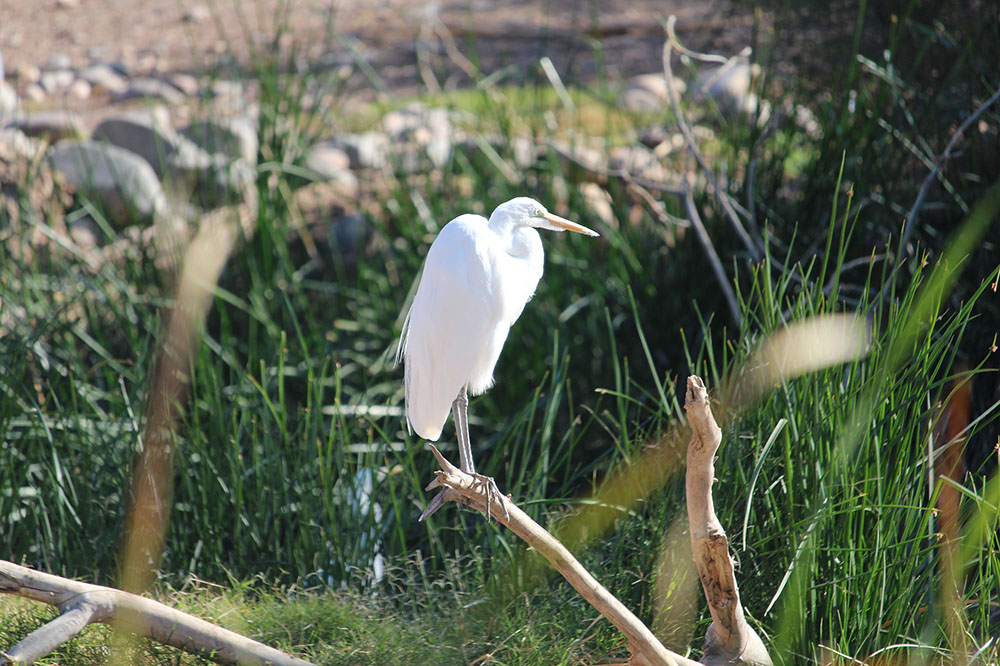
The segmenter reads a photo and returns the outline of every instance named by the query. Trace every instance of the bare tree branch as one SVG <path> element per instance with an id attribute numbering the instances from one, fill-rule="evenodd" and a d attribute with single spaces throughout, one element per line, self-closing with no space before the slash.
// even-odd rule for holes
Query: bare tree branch
<path id="1" fill-rule="evenodd" d="M 481 512 L 488 513 L 517 535 L 541 555 L 593 606 L 627 637 L 634 664 L 660 666 L 693 666 L 698 663 L 666 649 L 643 623 L 589 573 L 564 545 L 522 511 L 508 498 L 485 492 L 480 481 L 451 464 L 434 446 L 429 445 L 442 468 L 429 486 L 428 490 L 442 485 L 455 491 L 447 497 Z"/>
<path id="2" fill-rule="evenodd" d="M 293 666 L 313 666 L 307 662 L 243 636 L 150 599 L 115 589 L 67 579 L 0 560 L 0 593 L 13 594 L 55 606 L 61 610 L 60 616 L 30 634 L 7 652 L 0 652 L 0 666 L 30 663 L 51 653 L 55 648 L 71 639 L 90 623 L 103 623 L 225 664 Z"/>
<path id="3" fill-rule="evenodd" d="M 721 441 L 721 431 L 712 414 L 705 385 L 698 376 L 690 376 L 687 383 L 685 410 L 692 433 L 687 452 L 686 493 L 692 551 L 713 620 L 706 634 L 702 664 L 751 664 L 757 666 L 771 666 L 771 660 L 760 638 L 746 621 L 740 599 L 727 537 L 715 513 L 712 495 L 715 456 Z"/>

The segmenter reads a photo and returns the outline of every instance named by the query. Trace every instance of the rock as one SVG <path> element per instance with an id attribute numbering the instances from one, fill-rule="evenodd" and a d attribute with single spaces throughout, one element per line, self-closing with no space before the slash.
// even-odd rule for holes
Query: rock
<path id="1" fill-rule="evenodd" d="M 77 188 L 78 193 L 95 198 L 107 208 L 111 216 L 110 220 L 118 226 L 125 226 L 127 221 L 137 218 L 148 219 L 158 212 L 166 210 L 167 204 L 166 196 L 154 171 L 141 157 L 118 147 L 90 141 L 63 140 L 49 150 L 49 159 L 54 169 L 62 173 L 67 181 Z"/>
<path id="2" fill-rule="evenodd" d="M 14 156 L 25 160 L 30 163 L 33 163 L 42 147 L 42 143 L 35 139 L 30 138 L 22 131 L 13 127 L 0 129 L 0 156 Z"/>
<path id="3" fill-rule="evenodd" d="M 68 231 L 70 236 L 77 245 L 82 249 L 86 251 L 99 247 L 102 234 L 99 228 L 94 220 L 88 216 L 76 219 L 70 224 Z"/>
<path id="4" fill-rule="evenodd" d="M 56 5 L 58 9 L 74 9 L 80 7 L 80 0 L 57 0 Z"/>
<path id="5" fill-rule="evenodd" d="M 86 56 L 92 61 L 104 60 L 107 56 L 108 50 L 105 45 L 93 45 L 95 46 L 88 47 L 86 51 Z"/>
<path id="6" fill-rule="evenodd" d="M 126 89 L 114 95 L 114 100 L 118 102 L 134 99 L 143 99 L 161 101 L 171 105 L 181 104 L 185 99 L 184 94 L 166 82 L 159 79 L 147 77 L 141 77 L 131 80 Z"/>
<path id="7" fill-rule="evenodd" d="M 29 64 L 21 64 L 15 71 L 14 75 L 20 84 L 25 85 L 39 82 L 41 75 L 41 70 L 37 66 Z"/>
<path id="8" fill-rule="evenodd" d="M 209 96 L 218 98 L 242 98 L 244 91 L 244 85 L 238 81 L 220 79 L 212 82 L 208 89 Z"/>
<path id="9" fill-rule="evenodd" d="M 663 73 L 637 75 L 631 78 L 619 98 L 620 105 L 632 111 L 647 113 L 660 113 L 670 104 L 669 90 Z M 672 82 L 673 88 L 678 95 L 683 95 L 687 87 L 684 81 L 675 77 Z"/>
<path id="10" fill-rule="evenodd" d="M 201 5 L 196 5 L 189 8 L 184 14 L 181 21 L 192 23 L 199 23 L 211 19 L 211 13 L 207 6 Z"/>
<path id="11" fill-rule="evenodd" d="M 72 60 L 68 54 L 54 54 L 46 60 L 44 67 L 47 70 L 66 70 L 72 68 Z"/>
<path id="12" fill-rule="evenodd" d="M 92 90 L 91 84 L 86 81 L 81 79 L 76 79 L 69 87 L 66 91 L 66 95 L 74 99 L 81 100 L 87 99 L 91 96 Z"/>
<path id="13" fill-rule="evenodd" d="M 623 170 L 636 177 L 662 183 L 667 181 L 669 174 L 667 170 L 652 152 L 644 147 L 636 146 L 619 146 L 608 150 L 608 159 L 609 167 L 616 170 Z"/>
<path id="14" fill-rule="evenodd" d="M 40 102 L 44 100 L 46 96 L 44 89 L 37 83 L 32 83 L 25 87 L 23 97 L 27 100 L 33 102 Z"/>
<path id="15" fill-rule="evenodd" d="M 385 134 L 378 132 L 367 132 L 363 133 L 342 135 L 328 142 L 330 146 L 341 150 L 349 157 L 351 169 L 364 168 L 383 168 L 388 162 L 389 140 Z"/>
<path id="16" fill-rule="evenodd" d="M 350 160 L 347 154 L 331 142 L 321 141 L 311 147 L 306 157 L 305 165 L 323 179 L 333 179 L 340 173 L 350 170 Z"/>
<path id="17" fill-rule="evenodd" d="M 117 114 L 106 118 L 95 128 L 92 138 L 96 141 L 104 141 L 135 153 L 147 161 L 158 176 L 162 177 L 168 173 L 170 163 L 181 153 L 187 153 L 181 158 L 190 162 L 192 152 L 199 152 L 195 146 L 174 131 L 169 122 L 169 116 L 165 109 L 152 110 L 135 110 Z"/>
<path id="18" fill-rule="evenodd" d="M 449 112 L 445 109 L 428 107 L 417 102 L 404 108 L 386 113 L 382 120 L 383 129 L 396 145 L 405 145 L 412 149 L 399 151 L 401 159 L 400 163 L 404 171 L 415 171 L 427 168 L 439 168 L 446 164 L 452 153 L 451 137 L 453 130 Z M 425 164 L 424 156 L 429 160 L 430 164 Z"/>
<path id="19" fill-rule="evenodd" d="M 756 113 L 758 103 L 757 96 L 750 91 L 753 78 L 760 76 L 760 66 L 756 64 L 750 64 L 746 59 L 738 59 L 733 62 L 703 73 L 699 77 L 699 86 L 702 93 L 712 98 L 718 107 L 725 113 L 732 113 L 736 112 L 746 114 Z"/>
<path id="20" fill-rule="evenodd" d="M 220 153 L 232 159 L 242 159 L 251 164 L 256 164 L 259 145 L 255 123 L 245 117 L 231 117 L 205 120 L 193 123 L 183 130 L 181 134 L 209 153 Z"/>
<path id="21" fill-rule="evenodd" d="M 17 91 L 9 84 L 0 79 L 0 122 L 13 115 L 17 107 L 18 101 Z"/>
<path id="22" fill-rule="evenodd" d="M 110 66 L 106 64 L 101 63 L 88 66 L 78 71 L 77 75 L 79 80 L 83 80 L 90 84 L 93 88 L 104 90 L 111 93 L 116 94 L 123 92 L 128 86 L 126 79 Z"/>
<path id="23" fill-rule="evenodd" d="M 84 128 L 82 120 L 78 115 L 72 112 L 63 110 L 33 112 L 11 123 L 11 126 L 20 130 L 29 136 L 44 138 L 51 142 L 59 141 L 63 139 L 81 137 L 84 133 Z"/>
<path id="24" fill-rule="evenodd" d="M 69 69 L 57 69 L 59 70 L 46 71 L 42 73 L 40 78 L 39 83 L 46 93 L 50 94 L 62 91 L 70 86 L 75 79 L 75 75 L 73 71 Z"/>
<path id="25" fill-rule="evenodd" d="M 173 73 L 167 76 L 167 80 L 170 84 L 189 97 L 195 97 L 199 95 L 200 90 L 200 86 L 196 77 L 190 74 L 182 73 Z"/>

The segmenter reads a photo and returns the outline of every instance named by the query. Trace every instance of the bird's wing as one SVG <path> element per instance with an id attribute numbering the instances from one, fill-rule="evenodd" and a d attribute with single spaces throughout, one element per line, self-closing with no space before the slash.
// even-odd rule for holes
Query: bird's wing
<path id="1" fill-rule="evenodd" d="M 431 440 L 439 438 L 452 404 L 462 387 L 466 385 L 476 361 L 482 354 L 495 313 L 486 261 L 487 222 L 483 217 L 467 215 L 457 218 L 443 228 L 428 253 L 421 279 L 408 316 L 403 354 L 405 361 L 406 411 L 409 424 L 421 437 Z"/>

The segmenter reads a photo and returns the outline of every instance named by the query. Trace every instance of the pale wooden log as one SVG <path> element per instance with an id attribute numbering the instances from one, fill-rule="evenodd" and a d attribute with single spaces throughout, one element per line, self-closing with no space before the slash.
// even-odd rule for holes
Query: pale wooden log
<path id="1" fill-rule="evenodd" d="M 687 383 L 685 410 L 692 433 L 687 452 L 686 496 L 692 551 L 713 621 L 707 630 L 702 659 L 703 664 L 750 664 L 756 666 L 771 666 L 772 662 L 762 640 L 746 621 L 740 599 L 727 538 L 715 512 L 712 494 L 715 455 L 721 442 L 722 433 L 712 414 L 705 385 L 698 376 L 690 376 Z"/>
<path id="2" fill-rule="evenodd" d="M 30 663 L 44 656 L 79 633 L 88 624 L 94 622 L 104 623 L 185 651 L 201 655 L 221 663 L 246 665 L 313 666 L 309 663 L 263 644 L 150 599 L 115 589 L 67 579 L 0 560 L 0 593 L 13 594 L 55 606 L 63 612 L 59 617 L 33 632 L 10 650 L 0 654 L 0 666 Z"/>
<path id="3" fill-rule="evenodd" d="M 665 649 L 645 625 L 585 569 L 565 546 L 504 496 L 485 492 L 481 482 L 453 465 L 431 444 L 431 448 L 441 467 L 434 481 L 428 486 L 428 490 L 440 486 L 451 487 L 457 494 L 448 494 L 447 500 L 457 501 L 492 517 L 516 534 L 541 555 L 596 609 L 627 637 L 634 664 L 661 666 L 694 666 L 699 663 Z"/>

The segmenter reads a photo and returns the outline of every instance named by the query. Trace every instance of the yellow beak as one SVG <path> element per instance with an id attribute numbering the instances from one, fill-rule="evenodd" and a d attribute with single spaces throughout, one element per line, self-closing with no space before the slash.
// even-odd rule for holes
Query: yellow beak
<path id="1" fill-rule="evenodd" d="M 548 212 L 539 215 L 544 219 L 554 225 L 562 229 L 594 237 L 600 236 L 596 231 L 584 226 Z"/>

